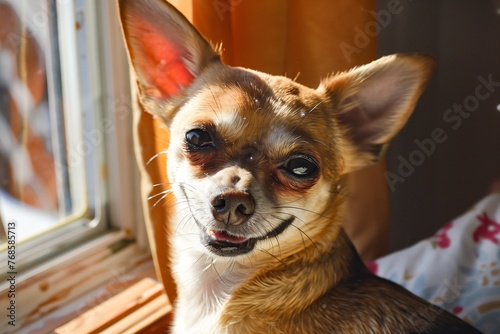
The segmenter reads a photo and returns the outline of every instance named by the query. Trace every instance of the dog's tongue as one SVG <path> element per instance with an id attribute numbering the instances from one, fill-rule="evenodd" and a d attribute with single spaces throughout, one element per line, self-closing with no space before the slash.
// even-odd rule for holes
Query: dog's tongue
<path id="1" fill-rule="evenodd" d="M 239 244 L 244 242 L 247 241 L 247 238 L 241 237 L 232 236 L 227 233 L 223 231 L 217 231 L 211 230 L 207 232 L 210 236 L 218 241 L 223 241 L 236 244 Z"/>

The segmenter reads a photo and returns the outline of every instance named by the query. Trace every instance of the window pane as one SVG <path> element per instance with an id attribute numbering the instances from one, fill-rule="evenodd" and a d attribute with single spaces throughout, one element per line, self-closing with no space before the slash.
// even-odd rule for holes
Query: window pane
<path id="1" fill-rule="evenodd" d="M 95 119 L 89 77 L 91 72 L 86 54 L 87 50 L 85 10 L 76 8 L 73 1 L 37 0 L 0 0 L 0 213 L 3 229 L 0 234 L 0 251 L 5 245 L 5 229 L 9 222 L 16 222 L 18 242 L 32 240 L 48 231 L 53 231 L 83 218 L 93 219 L 94 198 L 98 189 L 88 184 L 95 184 L 96 170 L 96 153 L 99 145 L 93 141 Z M 60 16 L 69 14 L 70 18 L 63 20 Z"/>

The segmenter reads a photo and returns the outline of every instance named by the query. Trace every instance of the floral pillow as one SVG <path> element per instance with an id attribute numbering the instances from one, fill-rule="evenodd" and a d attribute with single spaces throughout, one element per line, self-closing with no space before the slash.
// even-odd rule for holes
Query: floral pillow
<path id="1" fill-rule="evenodd" d="M 411 247 L 389 255 L 369 264 L 369 268 L 378 275 L 398 283 L 419 296 L 441 307 L 471 323 L 480 330 L 486 333 L 500 333 L 500 193 L 495 193 L 488 196 L 475 205 L 470 211 L 447 224 L 431 238 L 422 241 Z"/>

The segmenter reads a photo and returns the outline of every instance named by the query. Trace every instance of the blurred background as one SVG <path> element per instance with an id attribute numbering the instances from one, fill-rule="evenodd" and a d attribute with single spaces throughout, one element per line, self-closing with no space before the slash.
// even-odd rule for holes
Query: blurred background
<path id="1" fill-rule="evenodd" d="M 500 43 L 498 38 L 500 31 L 500 1 L 443 0 L 439 1 L 400 1 L 402 9 L 399 14 L 391 16 L 390 22 L 378 35 L 378 54 L 383 55 L 398 52 L 424 52 L 435 56 L 438 61 L 437 71 L 410 120 L 390 146 L 387 159 L 387 171 L 401 176 L 405 180 L 390 178 L 390 250 L 399 249 L 432 234 L 450 220 L 465 212 L 477 201 L 488 193 L 494 182 L 500 178 Z M 434 152 L 427 154 L 414 142 L 431 139 L 434 129 L 442 129 L 444 142 L 435 144 Z M 398 172 L 403 160 L 410 162 L 414 169 L 403 176 Z M 394 1 L 377 0 L 377 12 L 387 10 Z M 491 80 L 496 83 L 491 87 L 476 88 Z M 462 113 L 454 110 L 462 108 Z"/>

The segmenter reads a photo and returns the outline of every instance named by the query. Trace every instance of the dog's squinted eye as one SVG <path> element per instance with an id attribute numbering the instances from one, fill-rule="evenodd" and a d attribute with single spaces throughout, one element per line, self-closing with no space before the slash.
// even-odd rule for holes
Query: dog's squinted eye
<path id="1" fill-rule="evenodd" d="M 319 172 L 319 168 L 317 164 L 312 157 L 306 155 L 300 154 L 302 155 L 295 155 L 289 158 L 282 168 L 283 169 L 294 178 L 303 179 L 310 179 L 315 177 Z"/>
<path id="2" fill-rule="evenodd" d="M 205 130 L 199 129 L 194 129 L 189 131 L 188 131 L 185 136 L 186 142 L 193 148 L 209 148 L 214 147 L 214 143 L 210 133 Z"/>

